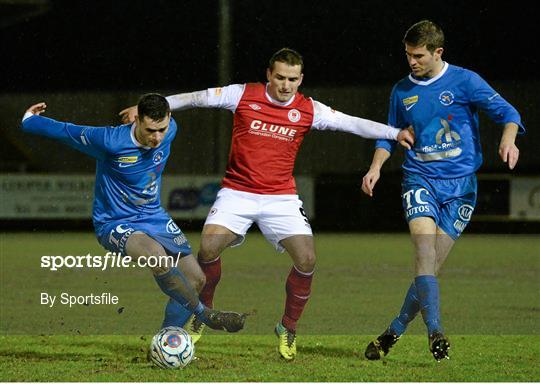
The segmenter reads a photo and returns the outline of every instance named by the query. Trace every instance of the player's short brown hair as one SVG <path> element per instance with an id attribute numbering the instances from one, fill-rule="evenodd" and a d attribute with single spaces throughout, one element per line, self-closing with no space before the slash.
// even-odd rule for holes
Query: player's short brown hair
<path id="1" fill-rule="evenodd" d="M 149 93 L 141 96 L 137 105 L 138 112 L 138 116 L 141 121 L 143 120 L 145 116 L 149 117 L 152 121 L 160 122 L 168 116 L 170 112 L 170 107 L 168 102 L 165 97 L 159 94 L 155 93 Z"/>
<path id="2" fill-rule="evenodd" d="M 411 26 L 407 31 L 402 41 L 404 43 L 416 47 L 426 46 L 426 49 L 432 53 L 438 48 L 443 48 L 445 40 L 443 30 L 436 24 L 429 20 L 422 20 Z"/>
<path id="3" fill-rule="evenodd" d="M 300 65 L 301 67 L 301 72 L 303 72 L 304 67 L 303 60 L 302 56 L 296 51 L 292 49 L 288 48 L 283 48 L 278 51 L 274 53 L 270 59 L 268 68 L 272 71 L 274 66 L 274 62 L 280 62 L 285 63 L 291 66 Z"/>

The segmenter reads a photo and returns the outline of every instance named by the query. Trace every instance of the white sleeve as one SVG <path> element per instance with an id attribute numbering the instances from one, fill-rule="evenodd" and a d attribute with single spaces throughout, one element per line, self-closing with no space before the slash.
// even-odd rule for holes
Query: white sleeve
<path id="1" fill-rule="evenodd" d="M 210 88 L 206 90 L 179 94 L 169 96 L 166 98 L 169 103 L 171 110 L 182 110 L 194 108 L 222 108 L 234 112 L 236 109 L 245 89 L 245 84 L 235 84 L 218 88 Z"/>
<path id="2" fill-rule="evenodd" d="M 25 114 L 23 116 L 22 121 L 24 121 L 28 118 L 34 115 L 33 113 L 28 111 L 29 112 L 25 112 Z"/>
<path id="3" fill-rule="evenodd" d="M 313 100 L 314 110 L 314 118 L 312 126 L 313 129 L 324 130 L 340 131 L 352 133 L 370 139 L 385 139 L 396 140 L 400 130 L 377 122 L 349 115 L 336 111 L 321 103 Z"/>

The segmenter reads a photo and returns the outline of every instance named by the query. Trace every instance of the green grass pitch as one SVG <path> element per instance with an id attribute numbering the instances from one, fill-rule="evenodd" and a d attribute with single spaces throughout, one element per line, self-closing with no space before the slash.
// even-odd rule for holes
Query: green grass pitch
<path id="1" fill-rule="evenodd" d="M 0 381 L 379 381 L 540 381 L 540 338 L 538 328 L 540 317 L 540 243 L 539 236 L 465 235 L 457 242 L 440 275 L 442 321 L 452 344 L 451 359 L 437 363 L 429 352 L 423 323 L 420 315 L 387 357 L 380 361 L 369 362 L 362 356 L 366 344 L 383 330 L 397 313 L 413 275 L 412 245 L 406 234 L 316 234 L 317 266 L 311 299 L 298 326 L 298 358 L 290 364 L 279 359 L 272 330 L 283 310 L 285 280 L 290 266 L 289 256 L 276 253 L 256 231 L 249 233 L 245 245 L 224 252 L 222 280 L 216 292 L 215 307 L 250 312 L 245 331 L 232 335 L 209 330 L 197 345 L 196 358 L 185 370 L 169 371 L 154 368 L 146 359 L 147 348 L 153 334 L 158 330 L 166 300 L 155 284 L 149 271 L 137 267 L 103 271 L 86 268 L 72 268 L 53 272 L 39 266 L 42 255 L 104 255 L 92 233 L 1 233 L 0 239 Z M 68 292 L 75 295 L 110 292 L 120 297 L 117 305 L 46 306 L 39 303 L 42 291 L 53 294 Z M 198 249 L 199 234 L 188 233 L 193 248 Z"/>

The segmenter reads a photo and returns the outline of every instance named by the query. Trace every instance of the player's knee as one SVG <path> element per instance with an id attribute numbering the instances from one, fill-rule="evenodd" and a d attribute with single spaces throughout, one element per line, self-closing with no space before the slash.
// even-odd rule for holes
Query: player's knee
<path id="1" fill-rule="evenodd" d="M 202 261 L 203 262 L 208 262 L 212 261 L 216 259 L 220 256 L 220 253 L 219 249 L 208 244 L 207 245 L 201 244 L 201 247 L 198 253 L 198 260 Z"/>
<path id="2" fill-rule="evenodd" d="M 154 276 L 157 276 L 165 274 L 169 272 L 171 268 L 167 265 L 156 265 L 158 266 L 153 266 L 149 267 L 152 272 Z"/>
<path id="3" fill-rule="evenodd" d="M 197 263 L 195 266 L 187 266 L 181 269 L 185 275 L 189 283 L 197 292 L 201 292 L 204 287 L 206 283 L 206 277 L 204 273 L 201 269 Z"/>
<path id="4" fill-rule="evenodd" d="M 302 272 L 308 273 L 313 271 L 315 267 L 316 259 L 315 254 L 314 252 L 306 251 L 306 252 L 302 253 L 295 263 L 296 268 Z"/>
<path id="5" fill-rule="evenodd" d="M 434 262 L 436 260 L 437 256 L 435 246 L 430 242 L 418 242 L 415 244 L 417 259 L 422 259 L 429 260 Z"/>

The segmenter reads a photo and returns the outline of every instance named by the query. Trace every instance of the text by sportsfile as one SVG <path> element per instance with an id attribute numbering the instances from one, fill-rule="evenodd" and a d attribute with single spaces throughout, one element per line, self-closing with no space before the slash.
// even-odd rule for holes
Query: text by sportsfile
<path id="1" fill-rule="evenodd" d="M 135 259 L 128 255 L 124 255 L 114 252 L 108 252 L 104 255 L 80 255 L 76 256 L 70 255 L 63 256 L 55 255 L 57 256 L 47 255 L 41 256 L 41 268 L 47 268 L 51 271 L 56 271 L 62 268 L 97 268 L 103 270 L 110 268 L 148 267 L 153 268 L 166 265 L 176 267 L 181 256 L 179 253 L 176 257 L 170 256 L 141 256 Z"/>

